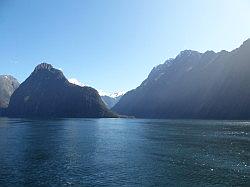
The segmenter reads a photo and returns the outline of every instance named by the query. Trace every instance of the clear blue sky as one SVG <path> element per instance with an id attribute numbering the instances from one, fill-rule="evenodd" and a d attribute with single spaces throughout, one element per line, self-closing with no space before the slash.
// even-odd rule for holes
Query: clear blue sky
<path id="1" fill-rule="evenodd" d="M 76 78 L 83 83 L 108 92 L 119 91 L 125 91 L 135 88 L 143 81 L 154 66 L 163 62 L 170 57 L 175 57 L 181 50 L 191 49 L 203 52 L 208 49 L 218 51 L 222 49 L 231 50 L 237 47 L 245 40 L 250 37 L 250 0 L 244 0 L 136 0 L 29 0 L 0 0 L 0 74 L 10 74 L 16 77 L 19 81 L 23 81 L 33 70 L 35 66 L 43 61 L 53 64 L 57 68 L 61 68 L 68 78 Z"/>

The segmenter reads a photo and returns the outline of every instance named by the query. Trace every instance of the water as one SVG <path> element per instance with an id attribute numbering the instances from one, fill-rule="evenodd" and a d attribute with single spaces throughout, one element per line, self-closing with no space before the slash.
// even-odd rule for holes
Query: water
<path id="1" fill-rule="evenodd" d="M 0 186 L 108 186 L 250 186 L 250 122 L 222 121 L 146 120 L 138 119 L 73 119 L 39 120 L 17 119 L 0 118 Z"/>

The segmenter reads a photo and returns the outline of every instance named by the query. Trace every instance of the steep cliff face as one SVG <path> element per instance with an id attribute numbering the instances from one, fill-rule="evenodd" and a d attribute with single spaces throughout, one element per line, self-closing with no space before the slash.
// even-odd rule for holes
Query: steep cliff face
<path id="1" fill-rule="evenodd" d="M 120 114 L 146 118 L 188 118 L 211 119 L 250 119 L 250 40 L 247 40 L 243 45 L 231 52 L 223 51 L 216 53 L 212 51 L 208 51 L 205 53 L 201 53 L 189 50 L 181 52 L 175 59 L 171 59 L 153 69 L 146 80 L 137 88 L 125 94 L 113 109 Z"/>
<path id="2" fill-rule="evenodd" d="M 83 87 L 79 86 L 69 83 L 61 71 L 54 68 L 49 64 L 43 63 L 38 65 L 32 73 L 19 87 L 13 94 L 10 100 L 9 106 L 7 110 L 7 116 L 24 117 L 93 117 L 97 118 L 102 117 L 116 117 L 111 111 L 107 109 L 105 105 L 102 101 L 97 91 L 90 87 Z"/>
<path id="3" fill-rule="evenodd" d="M 13 77 L 9 75 L 0 75 L 0 108 L 7 108 L 10 100 L 10 98 L 14 91 L 18 88 L 19 84 L 19 82 Z"/>

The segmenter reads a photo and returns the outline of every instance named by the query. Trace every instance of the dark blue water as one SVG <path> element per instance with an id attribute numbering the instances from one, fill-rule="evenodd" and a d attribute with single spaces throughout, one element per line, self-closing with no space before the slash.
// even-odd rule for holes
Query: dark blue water
<path id="1" fill-rule="evenodd" d="M 216 121 L 150 120 L 130 119 L 69 119 L 47 120 L 33 120 L 0 118 L 0 186 L 101 186 L 250 186 L 250 122 Z"/>

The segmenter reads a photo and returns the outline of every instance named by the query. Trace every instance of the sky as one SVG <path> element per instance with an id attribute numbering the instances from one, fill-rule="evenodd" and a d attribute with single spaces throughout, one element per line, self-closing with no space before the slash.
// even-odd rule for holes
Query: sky
<path id="1" fill-rule="evenodd" d="M 219 51 L 223 49 L 230 51 L 240 46 L 246 39 L 250 38 L 250 0 L 244 0 L 126 0 L 19 0 L 0 0 L 0 74 L 11 74 L 21 82 L 25 80 L 39 63 L 46 62 L 63 71 L 66 77 L 75 79 L 84 84 L 109 93 L 120 91 L 126 91 L 136 88 L 146 78 L 153 67 L 162 63 L 169 58 L 175 57 L 181 50 L 190 49 L 202 52 L 209 50 Z"/>

